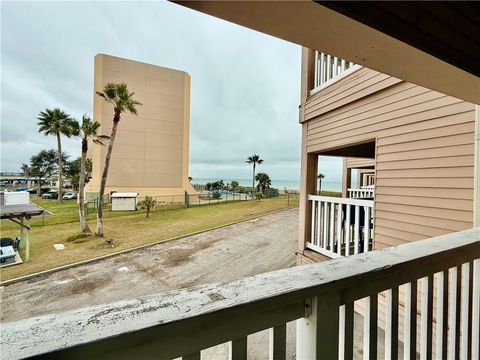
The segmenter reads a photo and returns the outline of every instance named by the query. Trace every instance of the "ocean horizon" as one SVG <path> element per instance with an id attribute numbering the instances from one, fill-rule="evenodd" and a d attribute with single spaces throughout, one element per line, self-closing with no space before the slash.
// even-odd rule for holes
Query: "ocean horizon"
<path id="1" fill-rule="evenodd" d="M 287 180 L 271 178 L 272 187 L 281 190 L 285 189 L 290 190 L 300 190 L 300 180 Z M 244 179 L 222 178 L 193 178 L 192 184 L 205 184 L 209 182 L 214 182 L 222 179 L 225 183 L 229 183 L 234 180 L 239 182 L 239 186 L 251 186 L 252 182 L 252 179 Z M 342 182 L 332 182 L 322 181 L 322 189 L 328 191 L 342 191 Z"/>

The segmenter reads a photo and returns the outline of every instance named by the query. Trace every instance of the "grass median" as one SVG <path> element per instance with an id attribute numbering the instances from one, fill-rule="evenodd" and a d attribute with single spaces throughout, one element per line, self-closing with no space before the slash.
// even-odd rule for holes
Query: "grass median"
<path id="1" fill-rule="evenodd" d="M 90 259 L 184 235 L 235 222 L 258 216 L 269 212 L 298 206 L 298 197 L 282 197 L 263 199 L 259 201 L 244 201 L 233 203 L 203 206 L 169 208 L 160 206 L 146 218 L 144 210 L 114 212 L 107 210 L 104 217 L 105 238 L 98 238 L 93 235 L 71 241 L 79 232 L 77 205 L 73 200 L 60 205 L 54 200 L 35 200 L 33 201 L 53 214 L 49 214 L 43 218 L 39 217 L 32 221 L 31 234 L 30 262 L 7 267 L 1 269 L 0 279 L 3 281 L 54 268 Z M 18 235 L 19 231 L 18 225 L 2 219 L 1 224 L 2 237 L 14 237 Z M 92 212 L 88 215 L 89 225 L 94 231 L 96 214 Z M 64 250 L 55 250 L 53 244 L 61 243 L 65 246 Z M 106 240 L 113 240 L 112 245 L 107 245 Z M 24 259 L 24 251 L 20 249 L 20 254 Z"/>

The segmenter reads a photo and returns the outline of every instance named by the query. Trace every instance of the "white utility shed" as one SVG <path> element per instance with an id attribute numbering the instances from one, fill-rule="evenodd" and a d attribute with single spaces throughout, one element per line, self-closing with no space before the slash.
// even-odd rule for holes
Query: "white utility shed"
<path id="1" fill-rule="evenodd" d="M 136 210 L 137 204 L 138 193 L 128 192 L 116 192 L 111 195 L 112 211 L 131 210 Z"/>

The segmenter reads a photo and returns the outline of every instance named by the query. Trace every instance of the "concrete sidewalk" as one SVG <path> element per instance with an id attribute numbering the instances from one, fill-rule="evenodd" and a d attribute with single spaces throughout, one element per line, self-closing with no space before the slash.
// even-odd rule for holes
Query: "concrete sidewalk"
<path id="1" fill-rule="evenodd" d="M 293 266 L 295 262 L 295 255 L 298 233 L 298 209 L 290 209 L 222 228 L 137 250 L 95 262 L 40 276 L 1 287 L 1 321 L 5 322 L 50 313 L 61 312 L 78 308 L 151 294 L 173 289 L 209 283 L 228 282 L 239 278 Z"/>

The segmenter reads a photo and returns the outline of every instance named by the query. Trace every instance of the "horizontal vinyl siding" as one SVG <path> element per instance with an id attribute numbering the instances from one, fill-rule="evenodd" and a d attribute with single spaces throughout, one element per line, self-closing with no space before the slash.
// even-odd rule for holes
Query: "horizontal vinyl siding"
<path id="1" fill-rule="evenodd" d="M 321 91 L 311 96 L 305 106 L 305 115 L 307 120 L 313 117 L 318 116 L 332 110 L 349 103 L 355 99 L 360 99 L 372 93 L 400 82 L 400 80 L 391 77 L 387 75 L 364 68 L 359 70 L 335 83 Z"/>
<path id="2" fill-rule="evenodd" d="M 346 92 L 342 93 L 341 80 L 328 89 L 328 96 L 321 100 L 322 92 L 311 96 L 304 105 L 307 124 L 307 151 L 319 153 L 376 138 L 375 240 L 377 249 L 466 229 L 472 227 L 474 149 L 473 145 L 474 123 L 474 105 L 446 95 L 408 83 L 402 82 L 383 74 L 364 68 L 343 79 Z"/>
<path id="3" fill-rule="evenodd" d="M 350 168 L 359 168 L 373 166 L 375 165 L 375 159 L 365 158 L 347 158 L 347 167 Z"/>

